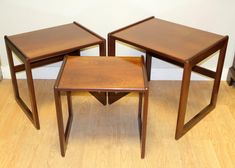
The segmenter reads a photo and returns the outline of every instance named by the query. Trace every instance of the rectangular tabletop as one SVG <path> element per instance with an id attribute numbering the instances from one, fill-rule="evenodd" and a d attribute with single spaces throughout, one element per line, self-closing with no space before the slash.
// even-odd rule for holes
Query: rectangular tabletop
<path id="1" fill-rule="evenodd" d="M 80 25 L 76 23 L 70 23 L 72 24 L 67 24 L 50 28 L 43 29 L 35 31 L 20 34 L 16 35 L 8 36 L 8 38 L 21 53 L 28 59 L 35 59 L 46 56 L 51 54 L 78 48 L 81 48 L 90 45 L 102 42 L 101 38 L 100 38 L 89 31 Z"/>
<path id="2" fill-rule="evenodd" d="M 55 85 L 56 88 L 62 90 L 75 90 L 98 91 L 141 91 L 146 89 L 147 85 L 145 79 L 146 78 L 144 68 L 143 62 L 141 57 L 96 57 L 92 56 L 84 57 L 79 57 L 69 56 L 65 58 L 65 59 Z"/>
<path id="3" fill-rule="evenodd" d="M 151 18 L 147 20 L 130 26 L 114 32 L 110 34 L 117 39 L 137 46 L 143 49 L 154 52 L 158 54 L 162 55 L 179 62 L 184 62 L 211 48 L 223 40 L 226 36 L 223 36 L 189 27 L 173 23 L 159 19 Z"/>

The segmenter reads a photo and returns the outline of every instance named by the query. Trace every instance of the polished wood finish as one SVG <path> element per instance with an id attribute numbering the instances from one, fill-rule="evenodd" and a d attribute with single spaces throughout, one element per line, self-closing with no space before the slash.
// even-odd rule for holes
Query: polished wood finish
<path id="1" fill-rule="evenodd" d="M 199 168 L 203 167 L 216 168 L 232 168 L 235 164 L 235 134 L 231 131 L 235 130 L 235 89 L 228 86 L 226 82 L 221 82 L 219 95 L 216 107 L 213 112 L 198 124 L 196 129 L 193 129 L 184 136 L 178 141 L 174 141 L 175 122 L 177 118 L 175 111 L 178 105 L 181 81 L 150 81 L 149 86 L 149 102 L 146 150 L 146 155 L 145 159 L 139 159 L 140 149 L 137 114 L 138 112 L 138 93 L 132 92 L 112 105 L 104 106 L 98 102 L 87 92 L 82 92 L 72 93 L 71 97 L 73 101 L 73 121 L 66 153 L 66 157 L 62 158 L 60 154 L 60 150 L 58 140 L 57 123 L 53 92 L 54 80 L 34 80 L 35 86 L 35 90 L 40 90 L 37 95 L 37 102 L 39 109 L 42 129 L 36 133 L 31 123 L 26 119 L 24 114 L 19 112 L 20 108 L 14 100 L 14 93 L 11 86 L 11 81 L 3 79 L 0 83 L 0 166 L 2 168 L 31 167 L 40 168 L 53 167 L 60 168 L 71 167 L 88 168 L 92 167 L 113 168 L 127 168 L 131 167 L 138 168 Z M 212 81 L 191 81 L 190 86 L 187 119 L 190 118 L 208 102 L 211 91 Z M 62 94 L 63 115 L 67 118 L 66 95 Z M 19 90 L 25 90 L 27 81 L 25 80 L 18 80 Z M 22 92 L 21 96 L 28 102 L 29 101 L 27 92 Z"/>
<path id="2" fill-rule="evenodd" d="M 80 49 L 86 47 L 95 45 L 99 45 L 100 55 L 105 56 L 105 39 L 99 36 L 78 23 L 74 22 L 74 23 L 63 25 L 45 29 L 25 33 L 9 36 L 5 36 L 5 41 L 12 81 L 13 89 L 15 94 L 15 98 L 18 103 L 27 116 L 36 128 L 40 129 L 38 113 L 35 93 L 32 72 L 32 68 L 38 67 L 60 61 L 63 59 L 65 54 L 80 55 Z M 20 96 L 16 77 L 16 73 L 25 70 L 26 74 L 28 87 L 28 91 L 30 99 L 31 108 L 29 108 Z M 13 56 L 12 51 L 23 63 L 19 65 L 14 65 Z M 100 102 L 104 95 L 95 94 L 95 95 L 99 100 Z"/>
<path id="3" fill-rule="evenodd" d="M 227 83 L 231 86 L 235 81 L 235 56 L 234 58 L 233 65 L 234 66 L 230 67 L 227 78 Z"/>
<path id="4" fill-rule="evenodd" d="M 69 134 L 72 122 L 72 113 L 71 92 L 78 91 L 85 91 L 100 92 L 105 93 L 105 97 L 107 92 L 139 92 L 139 103 L 138 116 L 140 137 L 141 147 L 141 158 L 145 158 L 145 149 L 146 137 L 147 123 L 148 103 L 148 99 L 149 93 L 148 88 L 147 75 L 145 70 L 144 61 L 143 57 L 95 57 L 93 56 L 85 57 L 67 56 L 64 61 L 54 86 L 54 90 L 59 136 L 61 152 L 61 156 L 65 156 L 65 152 L 67 147 Z M 62 110 L 61 99 L 61 93 L 64 92 L 67 94 L 68 107 L 69 115 L 65 131 L 64 130 L 64 126 Z M 142 106 L 142 97 L 144 97 L 143 109 Z"/>
<path id="5" fill-rule="evenodd" d="M 20 50 L 26 58 L 32 60 L 30 61 L 34 61 L 38 59 L 45 59 L 47 55 L 49 58 L 52 54 L 51 53 L 63 52 L 64 50 L 67 54 L 67 50 L 71 50 L 70 51 L 101 43 L 101 39 L 91 34 L 85 30 L 73 23 L 68 24 L 45 29 L 19 34 L 11 36 L 8 37 L 10 41 L 14 43 L 15 47 L 16 45 L 19 51 Z"/>
<path id="6" fill-rule="evenodd" d="M 123 90 L 132 91 L 130 90 L 137 91 L 141 91 L 145 89 L 145 85 L 143 77 L 142 63 L 140 57 L 123 57 L 119 58 L 115 57 L 97 57 L 93 56 L 85 57 L 79 57 L 69 56 L 65 58 L 65 63 L 63 67 L 62 65 L 61 75 L 59 79 L 57 88 L 61 90 L 78 90 L 101 91 L 105 90 L 109 91 L 118 91 Z M 118 71 L 115 71 L 118 66 Z"/>
<path id="7" fill-rule="evenodd" d="M 199 53 L 207 50 L 211 48 L 221 42 L 225 40 L 225 37 L 220 35 L 215 34 L 188 27 L 159 19 L 153 18 L 146 21 L 117 32 L 115 33 L 111 33 L 111 36 L 118 40 L 125 41 L 128 43 L 139 46 L 144 49 L 151 52 L 155 53 L 179 62 L 183 63 L 187 60 L 191 60 L 195 57 L 197 57 Z"/>
<path id="8" fill-rule="evenodd" d="M 212 110 L 215 108 L 220 82 L 228 40 L 228 36 L 223 36 L 216 34 L 173 23 L 152 17 L 151 17 L 144 20 L 113 32 L 109 33 L 108 38 L 108 53 L 114 55 L 115 55 L 115 41 L 121 41 L 139 48 L 146 51 L 146 64 L 148 81 L 150 80 L 151 72 L 151 59 L 154 57 L 163 60 L 181 67 L 184 69 L 182 80 L 182 84 L 178 112 L 178 116 L 175 135 L 175 139 L 179 139 L 181 137 Z M 214 83 L 210 103 L 189 121 L 185 124 L 185 119 L 190 81 L 190 77 L 192 71 L 193 71 L 214 79 Z M 217 51 L 220 51 L 216 71 L 212 71 L 196 65 Z"/>

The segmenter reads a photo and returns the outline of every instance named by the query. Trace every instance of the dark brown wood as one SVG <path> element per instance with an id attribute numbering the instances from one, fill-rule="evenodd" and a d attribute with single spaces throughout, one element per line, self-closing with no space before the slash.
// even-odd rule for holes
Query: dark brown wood
<path id="1" fill-rule="evenodd" d="M 55 83 L 54 89 L 56 110 L 57 110 L 57 116 L 59 135 L 61 154 L 63 157 L 65 153 L 72 121 L 69 116 L 67 124 L 65 134 L 64 131 L 63 118 L 61 108 L 61 102 L 60 93 L 64 91 L 67 93 L 69 113 L 72 116 L 71 92 L 76 91 L 88 91 L 92 93 L 105 94 L 106 98 L 106 92 L 121 92 L 128 93 L 134 91 L 139 93 L 139 99 L 138 118 L 140 135 L 141 145 L 141 158 L 144 158 L 145 154 L 146 133 L 147 123 L 148 99 L 148 88 L 147 79 L 143 57 L 85 57 L 67 56 L 64 60 L 58 76 Z M 142 97 L 144 93 L 143 121 L 141 121 L 142 105 Z M 117 66 L 119 71 L 115 71 Z M 78 79 L 80 80 L 73 80 Z"/>
<path id="2" fill-rule="evenodd" d="M 13 89 L 15 97 L 15 98 L 19 97 L 19 94 L 18 85 L 15 72 L 14 67 L 14 63 L 11 49 L 9 48 L 7 44 L 6 43 L 6 48 L 8 59 L 10 70 L 12 82 Z"/>
<path id="3" fill-rule="evenodd" d="M 138 115 L 138 119 L 139 133 L 140 141 L 141 139 L 141 137 L 142 133 L 141 135 L 142 131 L 142 108 L 143 102 L 142 101 L 143 97 L 143 93 L 140 92 L 139 95 L 139 100 Z"/>
<path id="4" fill-rule="evenodd" d="M 108 55 L 111 56 L 115 56 L 116 55 L 115 48 L 116 50 L 115 41 L 112 37 L 111 34 L 108 34 Z"/>
<path id="5" fill-rule="evenodd" d="M 184 123 L 186 111 L 188 95 L 189 91 L 190 80 L 191 74 L 191 68 L 192 68 L 189 62 L 186 62 L 184 66 L 184 70 L 182 80 L 181 91 L 180 96 L 180 100 L 179 104 L 178 113 L 176 129 L 176 133 L 175 138 L 178 139 L 182 136 L 182 131 L 184 127 Z"/>
<path id="6" fill-rule="evenodd" d="M 152 80 L 151 79 L 151 69 L 152 61 L 152 57 L 150 53 L 146 52 L 146 65 L 147 73 L 148 81 Z"/>
<path id="7" fill-rule="evenodd" d="M 67 55 L 74 56 L 80 56 L 81 55 L 80 50 L 81 49 L 78 49 L 74 51 L 67 54 Z"/>
<path id="8" fill-rule="evenodd" d="M 184 68 L 178 114 L 177 124 L 175 138 L 178 139 L 182 136 L 198 122 L 210 112 L 215 107 L 220 83 L 221 76 L 228 40 L 228 36 L 223 36 L 185 26 L 155 18 L 151 18 L 137 24 L 131 25 L 113 32 L 109 34 L 108 42 L 109 46 L 109 53 L 113 53 L 115 50 L 115 41 L 120 41 L 146 51 L 146 65 L 148 80 L 150 80 L 151 68 L 151 58 L 154 57 Z M 188 90 L 190 82 L 190 76 L 192 71 L 193 71 L 211 78 L 215 78 L 212 92 L 210 104 L 207 106 L 187 123 L 184 124 L 186 109 L 188 94 Z M 197 65 L 200 62 L 219 50 L 220 52 L 217 68 L 215 72 Z"/>
<path id="9" fill-rule="evenodd" d="M 144 100 L 143 115 L 141 131 L 141 158 L 143 159 L 145 156 L 145 150 L 146 140 L 147 126 L 147 122 L 148 106 L 148 99 L 149 93 L 148 88 L 144 93 Z"/>
<path id="10" fill-rule="evenodd" d="M 66 93 L 67 97 L 68 111 L 69 114 L 68 119 L 66 126 L 65 133 L 65 139 L 67 145 L 69 137 L 69 136 L 71 129 L 73 118 L 72 103 L 71 92 L 69 91 L 67 92 Z"/>
<path id="11" fill-rule="evenodd" d="M 192 71 L 196 72 L 200 74 L 211 78 L 215 78 L 215 72 L 211 70 L 195 65 L 194 67 L 193 65 Z M 180 67 L 184 67 L 185 66 L 181 63 L 170 59 L 163 56 L 158 55 L 153 53 L 148 53 L 150 54 L 146 56 L 150 56 L 149 55 L 152 57 L 154 57 L 162 60 L 175 65 Z M 151 73 L 150 70 L 152 69 L 147 68 L 147 72 L 150 74 Z"/>
<path id="12" fill-rule="evenodd" d="M 32 73 L 30 64 L 27 60 L 25 63 L 25 68 L 27 79 L 28 89 L 29 99 L 30 97 L 31 108 L 34 124 L 37 129 L 40 129 L 40 127 L 38 115 L 36 100 L 36 98 L 34 86 Z"/>
<path id="13" fill-rule="evenodd" d="M 104 105 L 108 104 L 107 103 L 107 93 L 105 92 L 90 92 L 90 94 L 94 96 L 98 101 Z"/>
<path id="14" fill-rule="evenodd" d="M 69 136 L 71 129 L 73 118 L 72 104 L 71 93 L 70 91 L 66 92 L 68 108 L 68 119 L 65 130 L 64 132 L 64 126 L 62 110 L 61 99 L 61 94 L 60 92 L 56 90 L 56 88 L 54 89 L 54 93 L 56 109 L 57 118 L 58 128 L 60 143 L 61 154 L 64 158 L 65 154 L 65 152 L 67 147 Z"/>
<path id="15" fill-rule="evenodd" d="M 67 146 L 64 133 L 64 129 L 63 118 L 61 106 L 61 97 L 60 92 L 55 89 L 54 92 L 55 102 L 56 106 L 56 110 L 57 118 L 58 128 L 60 143 L 61 155 L 64 156 L 65 156 L 65 151 Z"/>
<path id="16" fill-rule="evenodd" d="M 100 56 L 106 56 L 106 40 L 103 40 L 103 43 L 99 44 L 99 50 Z"/>
<path id="17" fill-rule="evenodd" d="M 11 75 L 14 94 L 17 102 L 30 120 L 38 130 L 40 127 L 38 116 L 37 106 L 35 93 L 32 74 L 32 68 L 43 66 L 49 64 L 63 60 L 65 54 L 72 54 L 80 55 L 80 49 L 91 46 L 96 45 L 100 45 L 100 53 L 105 56 L 105 40 L 93 32 L 82 26 L 76 23 L 68 24 L 45 29 L 29 32 L 11 36 L 4 36 L 5 41 Z M 22 70 L 26 70 L 26 74 L 29 92 L 29 96 L 31 104 L 31 110 L 24 102 L 21 98 L 19 93 L 16 75 L 17 72 L 24 71 Z M 19 65 L 14 65 L 13 57 L 12 52 L 21 60 L 23 64 Z"/>
<path id="18" fill-rule="evenodd" d="M 214 71 L 198 66 L 194 66 L 192 69 L 192 71 L 196 72 L 203 75 L 211 78 L 215 78 L 216 73 Z"/>
<path id="19" fill-rule="evenodd" d="M 217 64 L 216 73 L 214 82 L 213 87 L 211 99 L 211 102 L 210 103 L 214 106 L 216 106 L 217 98 L 220 84 L 221 78 L 224 62 L 225 57 L 226 53 L 227 46 L 228 42 L 228 37 L 226 40 L 225 38 L 222 48 L 220 50 L 219 56 Z"/>
<path id="20" fill-rule="evenodd" d="M 128 92 L 108 92 L 108 104 L 113 104 L 115 102 L 128 94 L 130 93 Z"/>
<path id="21" fill-rule="evenodd" d="M 31 68 L 35 68 L 50 64 L 58 62 L 63 60 L 64 56 L 65 55 L 61 55 L 61 56 L 49 58 L 44 60 L 34 61 L 36 62 L 31 63 Z M 14 66 L 14 71 L 16 72 L 20 72 L 25 70 L 25 68 L 24 64 L 22 64 Z"/>

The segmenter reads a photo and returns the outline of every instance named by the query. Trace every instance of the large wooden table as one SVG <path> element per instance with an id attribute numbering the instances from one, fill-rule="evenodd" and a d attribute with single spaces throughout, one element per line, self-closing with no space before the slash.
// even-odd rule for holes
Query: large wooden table
<path id="1" fill-rule="evenodd" d="M 73 23 L 59 26 L 40 30 L 25 33 L 9 36 L 5 36 L 5 41 L 8 58 L 15 97 L 16 100 L 22 109 L 33 124 L 37 129 L 40 129 L 36 99 L 34 86 L 32 72 L 32 68 L 38 67 L 63 60 L 65 54 L 73 54 L 80 55 L 80 49 L 92 46 L 99 45 L 99 49 L 100 55 L 105 55 L 105 39 L 94 33 L 78 23 L 75 22 Z M 31 104 L 31 110 L 25 103 L 20 96 L 16 77 L 16 73 L 25 70 L 27 79 L 28 88 L 29 96 Z M 19 65 L 14 65 L 13 56 L 12 51 L 23 63 Z M 103 95 L 99 95 L 98 93 L 91 93 L 99 99 L 102 99 Z"/>
<path id="2" fill-rule="evenodd" d="M 228 40 L 228 36 L 223 36 L 200 30 L 166 21 L 152 17 L 146 19 L 123 28 L 108 34 L 108 55 L 115 55 L 115 41 L 120 41 L 134 46 L 146 52 L 146 65 L 148 77 L 150 81 L 151 67 L 151 63 L 152 57 L 160 59 L 179 66 L 183 68 L 183 75 L 178 112 L 178 116 L 175 137 L 177 140 L 181 137 L 197 123 L 211 111 L 215 108 L 216 104 L 224 61 Z M 189 121 L 185 124 L 185 118 L 189 89 L 191 73 L 193 71 L 214 79 L 214 83 L 210 103 Z M 219 51 L 219 56 L 216 71 L 213 71 L 196 65 L 218 51 Z M 112 101 L 111 103 L 126 94 L 121 94 L 114 96 L 116 94 L 110 93 L 109 96 Z"/>
<path id="3" fill-rule="evenodd" d="M 141 145 L 141 158 L 144 158 L 145 154 L 146 129 L 147 123 L 148 101 L 148 94 L 149 94 L 147 77 L 144 64 L 144 59 L 140 57 L 78 57 L 70 56 L 65 58 L 59 74 L 56 81 L 54 89 L 58 125 L 61 154 L 64 157 L 67 145 L 73 117 L 72 108 L 71 92 L 78 91 L 112 92 L 139 92 L 139 102 L 138 117 L 139 129 Z M 61 102 L 61 92 L 65 92 L 67 96 L 68 108 L 69 115 L 67 123 L 65 129 L 64 128 L 62 111 Z M 142 109 L 142 97 L 144 97 L 143 110 Z"/>

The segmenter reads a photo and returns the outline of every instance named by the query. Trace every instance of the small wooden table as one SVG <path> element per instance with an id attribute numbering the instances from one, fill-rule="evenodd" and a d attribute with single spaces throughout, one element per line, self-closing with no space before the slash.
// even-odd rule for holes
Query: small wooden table
<path id="1" fill-rule="evenodd" d="M 148 76 L 148 80 L 150 80 L 151 68 L 151 61 L 153 57 L 166 61 L 184 68 L 183 74 L 178 114 L 175 138 L 178 139 L 182 136 L 204 117 L 215 108 L 220 82 L 228 40 L 228 36 L 223 36 L 192 28 L 151 17 L 113 32 L 108 34 L 108 55 L 115 55 L 115 41 L 117 40 L 129 44 L 146 51 L 146 67 Z M 208 105 L 189 121 L 185 124 L 185 118 L 191 73 L 193 71 L 214 79 L 214 83 L 211 98 L 210 104 Z M 216 70 L 215 72 L 196 65 L 217 51 L 220 51 Z M 122 94 L 120 94 L 117 98 L 121 98 Z M 112 93 L 108 96 L 112 97 Z"/>
<path id="2" fill-rule="evenodd" d="M 67 145 L 73 117 L 72 111 L 71 92 L 74 91 L 86 91 L 109 92 L 139 92 L 139 107 L 138 116 L 140 136 L 141 146 L 141 158 L 144 158 L 145 154 L 146 127 L 147 123 L 148 101 L 148 93 L 149 95 L 147 78 L 145 70 L 143 57 L 76 57 L 70 56 L 65 58 L 59 74 L 56 81 L 54 89 L 58 125 L 61 154 L 64 157 Z M 66 92 L 67 96 L 69 117 L 67 122 L 65 132 L 64 129 L 63 118 L 62 114 L 61 103 L 61 92 Z M 142 111 L 142 97 L 144 97 L 143 112 Z"/>
<path id="3" fill-rule="evenodd" d="M 15 98 L 18 103 L 27 116 L 36 128 L 40 129 L 35 93 L 32 74 L 32 68 L 33 68 L 49 64 L 63 60 L 65 54 L 73 54 L 80 55 L 80 49 L 91 46 L 99 45 L 100 55 L 105 55 L 105 39 L 94 33 L 78 23 L 75 22 L 73 23 L 59 26 L 40 30 L 30 32 L 16 35 L 9 36 L 5 36 L 5 41 L 11 75 L 13 87 Z M 26 72 L 27 82 L 28 86 L 29 96 L 31 104 L 31 110 L 22 99 L 20 96 L 16 77 L 16 73 L 25 70 Z M 13 57 L 12 52 L 24 63 L 20 65 L 14 65 Z M 94 93 L 94 95 L 98 97 L 103 97 Z"/>

